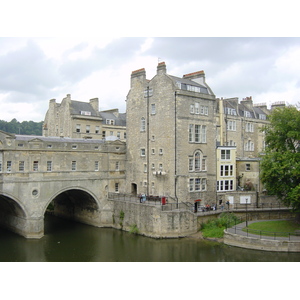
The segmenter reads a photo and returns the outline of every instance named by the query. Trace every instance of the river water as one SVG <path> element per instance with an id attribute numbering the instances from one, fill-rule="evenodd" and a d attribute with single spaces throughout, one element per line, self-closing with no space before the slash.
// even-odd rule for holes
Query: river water
<path id="1" fill-rule="evenodd" d="M 38 240 L 34 240 L 26 239 L 9 231 L 0 228 L 0 261 L 3 262 L 300 262 L 300 253 L 280 253 L 251 250 L 228 246 L 221 243 L 210 241 L 191 238 L 171 239 L 153 239 L 141 236 L 133 235 L 129 233 L 114 229 L 106 228 L 98 228 L 62 219 L 53 216 L 45 215 L 45 236 Z"/>

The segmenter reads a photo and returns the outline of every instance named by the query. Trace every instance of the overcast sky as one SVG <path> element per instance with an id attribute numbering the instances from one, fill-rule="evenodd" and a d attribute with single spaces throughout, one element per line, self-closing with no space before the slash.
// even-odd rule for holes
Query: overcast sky
<path id="1" fill-rule="evenodd" d="M 168 36 L 168 32 L 161 29 L 152 31 L 146 29 L 158 23 L 168 15 L 161 4 L 147 8 L 151 19 L 144 19 L 142 6 L 142 14 L 134 13 L 134 17 L 126 15 L 118 24 L 118 30 L 114 30 L 111 35 L 109 29 L 116 19 L 124 15 L 122 10 L 125 6 L 117 10 L 113 20 L 102 11 L 101 17 L 95 9 L 89 12 L 88 19 L 79 19 L 78 14 L 83 15 L 81 9 L 74 16 L 74 10 L 61 12 L 61 8 L 47 14 L 34 13 L 33 17 L 21 13 L 34 0 L 22 1 L 16 12 L 13 5 L 9 4 L 14 14 L 14 19 L 3 13 L 6 28 L 10 28 L 15 21 L 23 18 L 24 22 L 18 23 L 17 30 L 0 37 L 0 119 L 9 121 L 15 117 L 19 122 L 26 120 L 43 121 L 51 98 L 60 103 L 67 94 L 71 94 L 72 100 L 87 101 L 92 98 L 99 98 L 100 110 L 119 108 L 122 113 L 127 109 L 125 100 L 130 87 L 130 76 L 132 71 L 142 68 L 146 69 L 147 79 L 155 77 L 158 62 L 166 62 L 168 74 L 180 77 L 187 73 L 204 70 L 207 82 L 217 97 L 239 97 L 240 101 L 243 97 L 252 96 L 254 103 L 265 102 L 269 105 L 277 101 L 285 101 L 290 104 L 298 104 L 300 94 L 299 76 L 300 72 L 300 38 L 276 37 L 209 37 L 210 29 L 222 13 L 222 8 L 206 18 L 193 18 L 194 10 L 190 10 L 187 18 L 166 27 L 176 29 L 170 37 L 160 37 Z M 98 18 L 102 20 L 101 27 L 89 26 L 98 29 L 90 36 L 106 36 L 102 37 L 69 38 L 75 33 L 68 35 L 68 31 L 61 37 L 26 37 L 30 36 L 58 36 L 63 27 L 57 26 L 54 33 L 41 27 L 42 18 L 51 28 L 62 20 L 67 28 L 71 24 L 76 27 L 78 35 L 85 36 L 81 31 L 82 25 Z M 258 14 L 248 19 L 235 12 L 234 18 L 224 18 L 222 23 L 212 35 L 217 35 L 228 23 L 236 28 L 248 23 L 252 26 L 258 22 Z M 121 30 L 129 21 L 133 20 L 135 27 L 141 30 L 127 33 Z M 32 26 L 33 30 L 19 35 L 18 30 L 29 25 L 28 20 L 39 18 Z M 209 33 L 207 37 L 179 37 L 185 32 L 195 36 Z M 178 15 L 182 10 L 181 6 L 176 6 Z M 278 22 L 275 14 L 276 23 L 282 28 L 282 23 Z M 289 19 L 293 19 L 293 10 L 291 10 Z M 111 9 L 115 7 L 115 2 L 111 2 Z M 37 9 L 40 2 L 34 1 Z M 133 0 L 127 3 L 140 3 Z M 280 5 L 279 13 L 284 9 Z M 188 29 L 182 25 L 189 24 Z"/>

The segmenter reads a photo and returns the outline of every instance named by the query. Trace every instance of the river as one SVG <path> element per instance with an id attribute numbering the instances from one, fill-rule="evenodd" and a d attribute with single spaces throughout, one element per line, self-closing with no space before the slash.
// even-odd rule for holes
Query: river
<path id="1" fill-rule="evenodd" d="M 300 262 L 300 253 L 280 253 L 251 250 L 228 246 L 221 243 L 211 241 L 192 238 L 170 239 L 153 239 L 142 236 L 133 235 L 127 232 L 109 228 L 98 228 L 62 219 L 53 216 L 45 215 L 45 236 L 39 240 L 27 239 L 4 229 L 0 228 L 0 261 L 3 262 Z"/>

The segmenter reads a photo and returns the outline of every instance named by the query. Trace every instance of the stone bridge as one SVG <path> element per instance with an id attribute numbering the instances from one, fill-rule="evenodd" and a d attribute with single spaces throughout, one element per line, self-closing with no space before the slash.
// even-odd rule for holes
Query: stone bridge
<path id="1" fill-rule="evenodd" d="M 115 192 L 124 187 L 125 173 L 125 143 L 118 141 L 89 140 L 79 139 L 40 137 L 14 135 L 0 132 L 0 225 L 9 229 L 27 238 L 41 238 L 44 234 L 44 216 L 49 205 L 54 206 L 54 215 L 69 218 L 84 223 L 100 227 L 111 227 L 113 220 L 112 203 L 107 200 L 108 192 Z"/>

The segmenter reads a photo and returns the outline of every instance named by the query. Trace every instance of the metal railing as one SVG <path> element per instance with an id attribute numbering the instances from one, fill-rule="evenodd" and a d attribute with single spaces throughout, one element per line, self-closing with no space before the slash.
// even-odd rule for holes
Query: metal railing
<path id="1" fill-rule="evenodd" d="M 240 235 L 249 237 L 253 237 L 263 239 L 278 240 L 299 241 L 300 243 L 300 230 L 298 234 L 298 232 L 278 232 L 262 230 L 252 229 L 245 226 L 247 224 L 243 224 L 246 220 L 246 218 L 242 218 L 242 217 L 235 220 L 235 224 L 233 227 L 227 228 L 226 229 L 228 232 Z M 263 220 L 259 220 L 256 222 L 263 222 Z"/>

